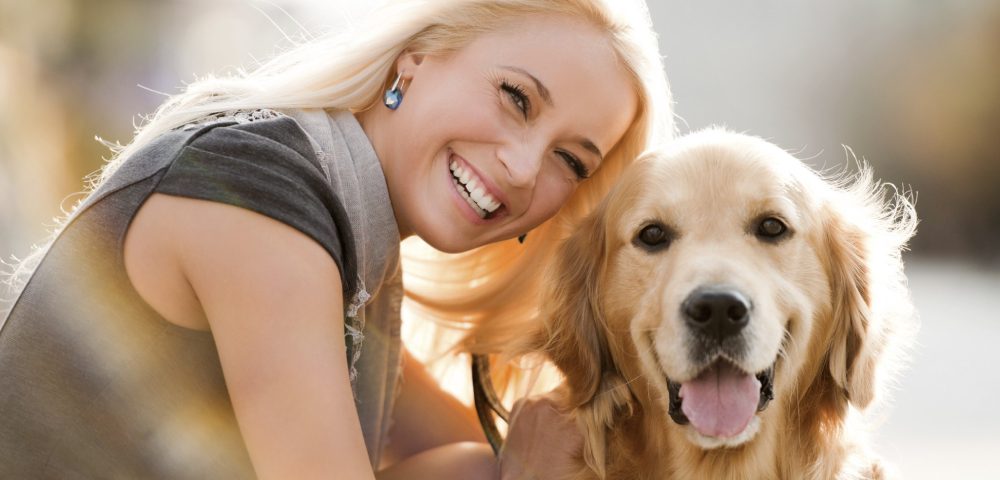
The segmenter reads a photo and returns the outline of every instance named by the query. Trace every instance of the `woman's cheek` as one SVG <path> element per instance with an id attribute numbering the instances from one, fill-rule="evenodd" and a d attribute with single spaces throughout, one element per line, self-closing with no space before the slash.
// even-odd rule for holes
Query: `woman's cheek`
<path id="1" fill-rule="evenodd" d="M 536 198 L 537 203 L 544 206 L 544 217 L 538 221 L 539 224 L 555 215 L 569 199 L 575 190 L 575 182 L 566 178 L 562 174 L 550 175 L 538 183 L 537 195 L 543 198 Z"/>

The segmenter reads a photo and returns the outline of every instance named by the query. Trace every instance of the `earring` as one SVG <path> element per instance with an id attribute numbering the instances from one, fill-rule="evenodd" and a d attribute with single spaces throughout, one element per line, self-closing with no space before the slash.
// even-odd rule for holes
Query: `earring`
<path id="1" fill-rule="evenodd" d="M 526 233 L 519 235 L 517 238 L 519 243 L 522 244 L 523 244 L 526 238 L 527 234 L 528 233 Z"/>
<path id="2" fill-rule="evenodd" d="M 385 106 L 392 110 L 396 110 L 399 106 L 402 100 L 403 96 L 400 86 L 402 78 L 401 74 L 398 73 L 390 89 L 386 90 L 383 99 Z"/>

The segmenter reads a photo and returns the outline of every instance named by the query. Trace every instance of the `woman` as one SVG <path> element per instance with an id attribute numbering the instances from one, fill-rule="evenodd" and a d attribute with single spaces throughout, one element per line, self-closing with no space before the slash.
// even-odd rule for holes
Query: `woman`
<path id="1" fill-rule="evenodd" d="M 407 259 L 407 296 L 425 317 L 486 323 L 481 344 L 502 344 L 520 319 L 530 319 L 541 261 L 569 220 L 588 211 L 630 159 L 671 131 L 667 87 L 645 8 L 594 0 L 398 1 L 350 32 L 304 45 L 244 76 L 197 82 L 166 103 L 104 170 L 95 187 L 44 252 L 21 265 L 14 280 L 23 286 L 0 335 L 0 477 L 225 478 L 491 478 L 496 468 L 482 440 L 473 415 L 437 387 L 415 361 L 404 361 L 398 336 L 401 278 L 399 240 L 414 235 L 441 252 L 469 252 L 459 256 L 420 254 Z M 509 458 L 539 458 L 526 444 L 509 443 Z M 509 239 L 531 232 L 523 245 Z M 540 471 L 522 463 L 517 472 Z"/>

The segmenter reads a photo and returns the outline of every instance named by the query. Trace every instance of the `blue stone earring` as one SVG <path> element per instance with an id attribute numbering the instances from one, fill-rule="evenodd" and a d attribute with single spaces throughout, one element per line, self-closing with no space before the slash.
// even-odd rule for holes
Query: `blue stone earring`
<path id="1" fill-rule="evenodd" d="M 401 74 L 398 73 L 390 89 L 386 90 L 383 99 L 385 106 L 392 110 L 396 110 L 399 106 L 402 100 L 403 96 L 400 86 L 401 80 L 402 79 Z"/>

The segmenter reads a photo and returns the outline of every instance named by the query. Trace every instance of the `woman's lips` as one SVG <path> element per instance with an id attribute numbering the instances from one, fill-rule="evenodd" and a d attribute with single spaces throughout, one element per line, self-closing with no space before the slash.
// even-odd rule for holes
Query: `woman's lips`
<path id="1" fill-rule="evenodd" d="M 497 189 L 483 176 L 463 158 L 450 150 L 447 161 L 448 169 L 447 174 L 462 205 L 461 210 L 465 211 L 468 219 L 477 224 L 485 224 L 505 216 L 508 210 L 502 196 L 497 193 Z"/>

